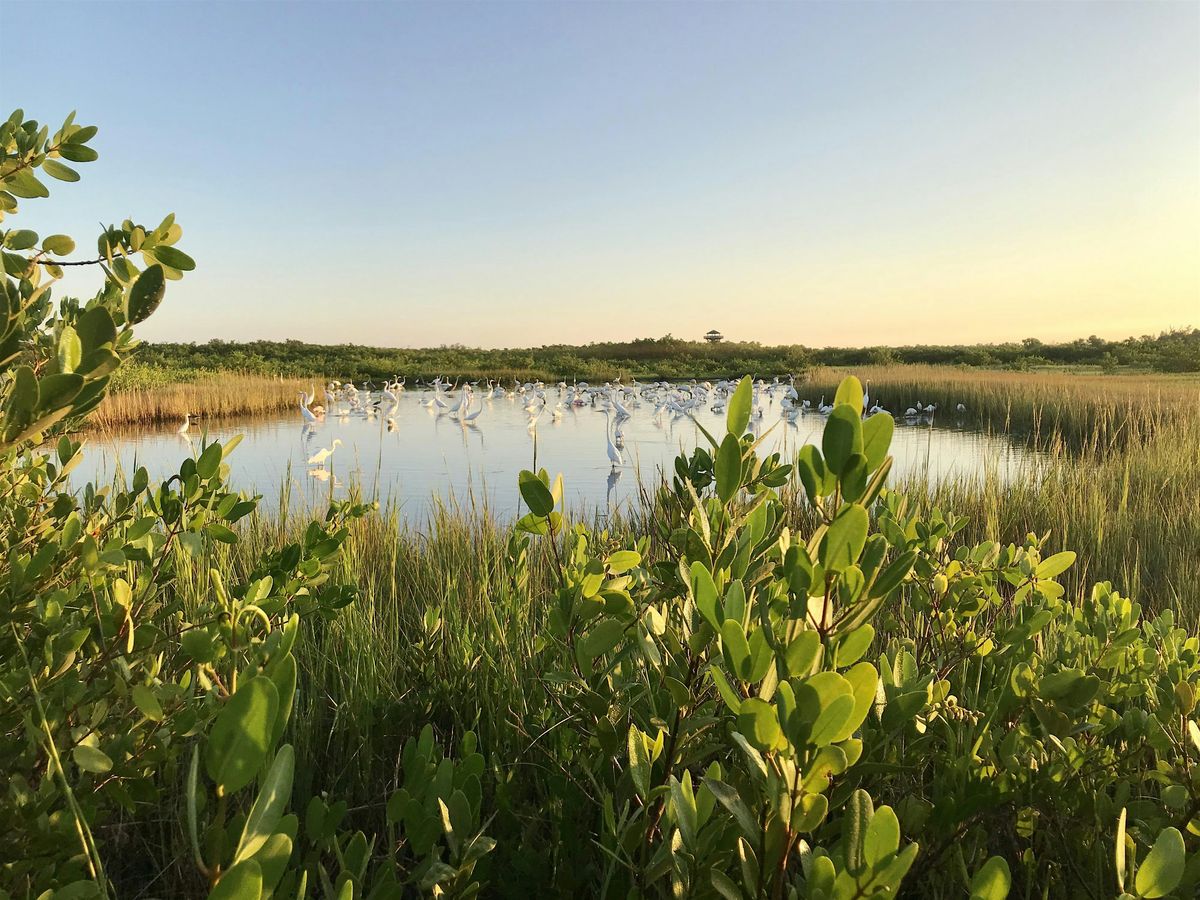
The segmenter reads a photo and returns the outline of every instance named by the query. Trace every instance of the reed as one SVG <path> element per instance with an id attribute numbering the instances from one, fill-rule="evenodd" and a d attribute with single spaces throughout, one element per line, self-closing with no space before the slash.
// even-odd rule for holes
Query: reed
<path id="1" fill-rule="evenodd" d="M 296 407 L 299 391 L 311 389 L 314 382 L 242 373 L 222 373 L 214 375 L 198 375 L 194 380 L 147 384 L 142 381 L 136 381 L 108 394 L 89 420 L 89 427 L 98 429 L 179 421 L 188 413 L 202 417 L 219 418 L 243 417 L 275 414 Z"/>
<path id="2" fill-rule="evenodd" d="M 937 366 L 891 365 L 856 368 L 853 372 L 867 384 L 872 399 L 899 416 L 918 401 L 937 405 L 935 421 L 960 423 L 966 427 L 1011 434 L 1044 449 L 1065 445 L 1076 451 L 1118 449 L 1128 444 L 1151 440 L 1170 424 L 1200 419 L 1200 379 L 1177 375 L 1117 375 L 1056 372 L 1010 372 Z M 796 390 L 815 403 L 822 397 L 831 400 L 837 385 L 847 370 L 820 367 L 810 372 Z"/>
<path id="3" fill-rule="evenodd" d="M 1200 381 L 1184 377 L 982 372 L 941 367 L 891 366 L 864 370 L 873 394 L 894 410 L 918 399 L 939 405 L 938 420 L 962 421 L 965 426 L 1007 433 L 1026 440 L 1040 451 L 1026 470 L 1005 481 L 997 472 L 937 482 L 915 475 L 896 485 L 919 503 L 939 506 L 968 518 L 966 540 L 1015 541 L 1027 532 L 1050 533 L 1053 548 L 1076 550 L 1080 559 L 1065 580 L 1069 587 L 1081 591 L 1097 580 L 1109 580 L 1151 610 L 1171 608 L 1193 619 L 1200 614 L 1200 587 L 1192 574 L 1200 554 Z M 818 372 L 806 387 L 812 391 L 833 373 Z M 959 402 L 967 408 L 962 414 L 954 410 Z"/>
<path id="4" fill-rule="evenodd" d="M 914 475 L 896 485 L 919 505 L 940 507 L 968 518 L 964 540 L 1013 542 L 1027 533 L 1050 533 L 1051 548 L 1076 550 L 1079 562 L 1063 580 L 1068 589 L 1081 593 L 1096 581 L 1107 580 L 1151 610 L 1173 609 L 1194 621 L 1200 614 L 1200 585 L 1195 578 L 1196 560 L 1200 558 L 1200 420 L 1188 417 L 1165 426 L 1152 438 L 1129 445 L 1120 452 L 1105 452 L 1093 448 L 1079 452 L 1068 449 L 1061 438 L 1015 478 L 1005 481 L 994 471 L 977 478 L 957 478 L 936 483 Z"/>

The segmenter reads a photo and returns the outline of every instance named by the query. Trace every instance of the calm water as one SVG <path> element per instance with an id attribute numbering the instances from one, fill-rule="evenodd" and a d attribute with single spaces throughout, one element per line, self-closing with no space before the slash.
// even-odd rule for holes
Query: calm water
<path id="1" fill-rule="evenodd" d="M 205 422 L 192 426 L 189 439 L 178 436 L 175 426 L 90 435 L 75 481 L 106 480 L 144 464 L 155 479 L 177 472 L 181 459 L 201 449 L 205 431 L 211 439 L 225 440 L 238 433 L 244 438 L 229 458 L 234 486 L 273 498 L 285 484 L 295 500 L 317 505 L 358 485 L 366 497 L 395 505 L 411 520 L 424 520 L 436 498 L 482 501 L 497 515 L 508 516 L 518 510 L 517 472 L 535 465 L 564 476 L 568 506 L 575 511 L 604 511 L 631 500 L 641 480 L 652 484 L 682 449 L 688 451 L 706 441 L 690 417 L 656 412 L 653 403 L 643 402 L 618 426 L 624 445 L 624 465 L 614 471 L 607 455 L 606 416 L 598 408 L 566 406 L 559 420 L 551 417 L 559 391 L 547 388 L 548 405 L 532 427 L 522 398 L 484 400 L 481 415 L 469 426 L 421 405 L 431 394 L 412 390 L 402 393 L 393 415 L 329 417 L 306 428 L 298 412 L 275 418 Z M 1004 438 L 964 430 L 949 422 L 899 422 L 891 451 L 895 459 L 893 479 L 910 472 L 927 473 L 935 479 L 994 471 L 1005 479 L 1030 459 L 1030 453 Z M 781 418 L 779 400 L 771 400 L 751 426 L 760 434 L 774 426 L 763 445 L 763 452 L 782 451 L 789 457 L 806 442 L 819 442 L 824 420 L 818 413 L 803 413 L 792 423 Z M 702 408 L 696 418 L 718 438 L 724 431 L 724 414 Z M 307 462 L 319 450 L 330 447 L 335 438 L 343 442 L 322 469 Z"/>

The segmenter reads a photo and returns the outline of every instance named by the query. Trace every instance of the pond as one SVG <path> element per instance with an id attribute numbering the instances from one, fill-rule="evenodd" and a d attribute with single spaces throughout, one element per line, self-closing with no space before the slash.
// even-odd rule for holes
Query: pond
<path id="1" fill-rule="evenodd" d="M 300 413 L 244 420 L 198 421 L 184 438 L 176 433 L 177 425 L 89 434 L 74 482 L 107 481 L 145 465 L 153 480 L 171 476 L 185 456 L 198 453 L 205 439 L 225 440 L 240 433 L 244 439 L 229 457 L 233 486 L 272 498 L 286 490 L 290 501 L 318 506 L 332 497 L 344 497 L 352 487 L 415 522 L 424 521 L 438 500 L 484 506 L 497 516 L 508 517 L 518 510 L 517 474 L 521 469 L 544 467 L 553 475 L 562 472 L 568 509 L 589 514 L 612 509 L 636 497 L 639 484 L 654 484 L 678 454 L 706 443 L 697 422 L 719 437 L 724 433 L 725 415 L 706 404 L 689 415 L 660 411 L 649 400 L 627 406 L 629 417 L 616 421 L 602 410 L 603 401 L 559 405 L 559 389 L 546 388 L 546 407 L 536 419 L 525 410 L 526 398 L 513 396 L 474 400 L 478 416 L 466 425 L 434 404 L 432 391 L 407 390 L 378 414 L 328 415 L 306 425 Z M 893 481 L 911 472 L 936 480 L 978 476 L 989 470 L 1006 481 L 1033 459 L 1033 454 L 1010 438 L 967 430 L 953 423 L 899 418 L 893 443 Z M 819 442 L 825 418 L 815 411 L 783 418 L 779 397 L 763 397 L 761 416 L 752 419 L 752 431 L 766 435 L 760 452 L 780 451 L 789 459 L 805 442 Z M 614 469 L 606 451 L 610 437 L 622 447 L 623 464 Z M 322 466 L 307 462 L 337 439 L 341 442 Z M 452 407 L 458 395 L 444 395 Z"/>

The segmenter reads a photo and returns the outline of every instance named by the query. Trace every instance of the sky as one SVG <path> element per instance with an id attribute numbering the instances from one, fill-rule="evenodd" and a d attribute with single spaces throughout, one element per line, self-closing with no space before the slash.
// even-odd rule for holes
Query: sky
<path id="1" fill-rule="evenodd" d="M 730 339 L 826 346 L 1121 337 L 1200 323 L 1200 3 L 734 3 L 56 2 L 50 23 L 46 4 L 3 0 L 0 17 L 5 49 L 0 100 L 56 128 L 69 111 L 101 129 L 91 145 L 101 154 L 72 186 L 53 181 L 49 200 L 27 201 L 6 225 L 73 234 L 84 251 L 104 223 L 130 218 L 151 226 L 174 211 L 197 265 L 138 333 L 149 340 L 284 339 L 391 346 L 524 346 L 722 332 Z M 95 290 L 94 275 L 75 274 L 65 287 L 85 297 Z"/>

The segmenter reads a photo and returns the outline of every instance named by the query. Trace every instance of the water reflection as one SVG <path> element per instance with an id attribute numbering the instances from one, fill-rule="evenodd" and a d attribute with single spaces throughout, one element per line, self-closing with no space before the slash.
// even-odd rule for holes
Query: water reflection
<path id="1" fill-rule="evenodd" d="M 485 503 L 498 516 L 515 514 L 519 500 L 516 473 L 524 467 L 563 473 L 568 505 L 575 510 L 612 509 L 635 498 L 639 483 L 656 479 L 678 453 L 707 443 L 696 422 L 715 434 L 724 433 L 724 411 L 702 406 L 691 416 L 644 406 L 623 417 L 589 405 L 563 404 L 549 388 L 545 403 L 527 404 L 522 398 L 476 395 L 464 421 L 454 418 L 427 392 L 409 390 L 380 412 L 356 415 L 331 413 L 309 423 L 297 413 L 273 418 L 211 422 L 201 417 L 184 436 L 171 426 L 90 434 L 75 481 L 106 480 L 144 464 L 154 478 L 167 477 L 207 439 L 225 440 L 238 433 L 244 438 L 229 459 L 235 486 L 273 496 L 284 486 L 293 500 L 306 500 L 317 506 L 357 485 L 367 497 L 393 503 L 410 519 L 421 520 L 428 514 L 435 496 Z M 893 480 L 913 472 L 937 479 L 977 475 L 988 469 L 1007 480 L 1032 455 L 1006 438 L 932 424 L 928 417 L 898 417 L 893 447 Z M 814 410 L 781 415 L 779 404 L 762 404 L 751 421 L 751 431 L 765 436 L 760 452 L 779 451 L 788 459 L 806 442 L 819 442 L 825 419 Z"/>

